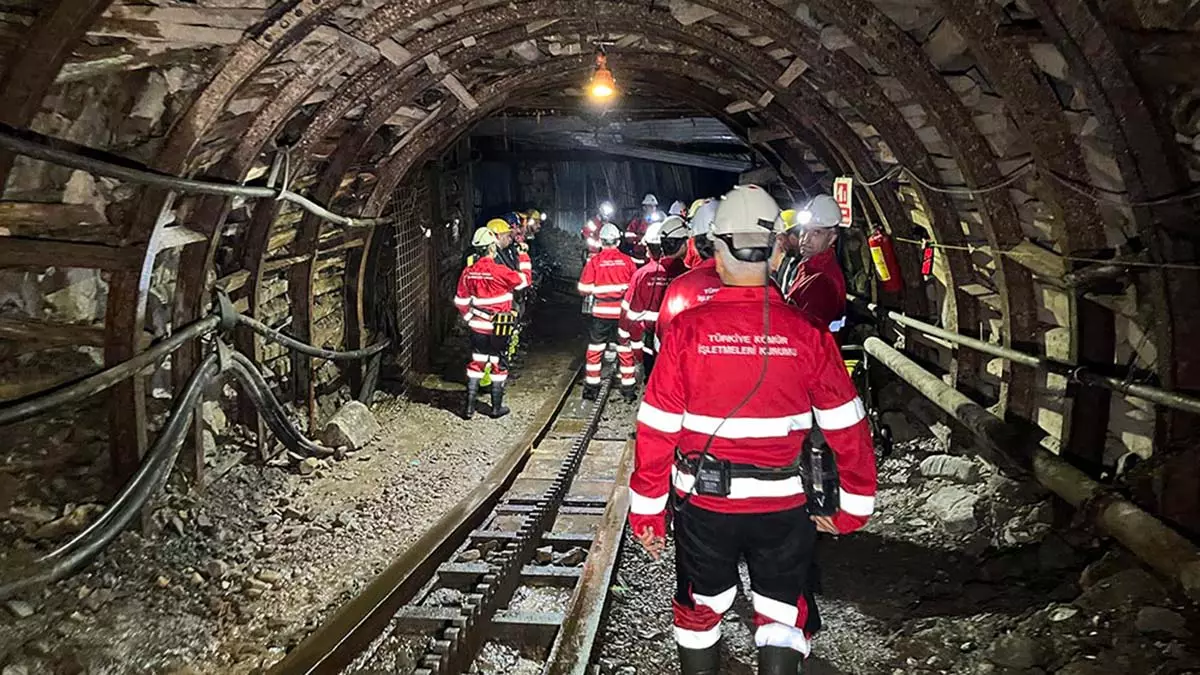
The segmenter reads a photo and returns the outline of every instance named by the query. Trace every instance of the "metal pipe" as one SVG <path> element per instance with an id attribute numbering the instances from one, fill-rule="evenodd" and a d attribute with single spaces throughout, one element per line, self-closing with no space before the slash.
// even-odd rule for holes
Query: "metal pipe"
<path id="1" fill-rule="evenodd" d="M 0 426 L 29 418 L 55 407 L 76 402 L 111 388 L 162 358 L 172 353 L 190 340 L 201 337 L 216 330 L 221 320 L 216 316 L 209 316 L 196 321 L 128 360 L 47 394 L 42 394 L 0 407 Z"/>
<path id="2" fill-rule="evenodd" d="M 1126 382 L 1119 378 L 1097 374 L 1084 368 L 1039 357 L 1016 350 L 959 334 L 884 308 L 852 295 L 847 295 L 848 301 L 864 305 L 873 314 L 878 315 L 881 310 L 888 319 L 928 335 L 935 337 L 1022 365 L 1073 378 L 1085 385 L 1109 389 L 1130 396 L 1143 399 L 1169 408 L 1200 415 L 1200 399 L 1157 387 Z"/>
<path id="3" fill-rule="evenodd" d="M 88 153 L 94 153 L 97 158 L 53 146 L 62 141 L 26 130 L 18 130 L 8 125 L 0 124 L 0 148 L 21 155 L 102 176 L 188 193 L 259 199 L 280 199 L 290 202 L 323 219 L 345 227 L 366 227 L 390 224 L 393 219 L 385 218 L 358 219 L 334 213 L 303 196 L 285 189 L 242 185 L 181 177 L 126 165 L 98 158 L 108 153 L 88 148 Z"/>
<path id="4" fill-rule="evenodd" d="M 986 455 L 1000 454 L 1008 465 L 1017 464 L 1025 466 L 1035 480 L 1073 506 L 1084 511 L 1086 516 L 1148 565 L 1167 577 L 1177 581 L 1187 596 L 1195 602 L 1200 602 L 1200 550 L 1193 543 L 1152 516 L 1092 479 L 1060 457 L 1019 436 L 1010 426 L 878 338 L 870 337 L 863 344 L 870 354 L 971 431 Z"/>

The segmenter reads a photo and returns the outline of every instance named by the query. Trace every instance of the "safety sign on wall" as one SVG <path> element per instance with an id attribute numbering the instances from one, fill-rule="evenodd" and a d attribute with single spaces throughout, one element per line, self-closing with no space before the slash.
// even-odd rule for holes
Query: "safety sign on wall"
<path id="1" fill-rule="evenodd" d="M 840 208 L 841 214 L 840 227 L 850 227 L 852 220 L 852 200 L 853 178 L 849 177 L 838 177 L 834 182 L 833 195 Z"/>

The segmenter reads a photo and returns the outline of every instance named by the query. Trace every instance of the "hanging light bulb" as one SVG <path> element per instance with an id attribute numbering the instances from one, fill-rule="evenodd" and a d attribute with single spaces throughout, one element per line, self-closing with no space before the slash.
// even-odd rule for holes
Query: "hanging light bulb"
<path id="1" fill-rule="evenodd" d="M 596 68 L 587 89 L 592 98 L 600 100 L 605 100 L 610 98 L 616 94 L 616 84 L 612 74 L 607 65 L 607 59 L 605 54 L 601 52 L 596 54 Z"/>

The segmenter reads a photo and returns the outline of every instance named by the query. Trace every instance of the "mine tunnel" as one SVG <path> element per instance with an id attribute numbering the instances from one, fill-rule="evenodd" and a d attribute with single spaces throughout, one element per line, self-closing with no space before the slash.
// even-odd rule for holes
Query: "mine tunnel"
<path id="1" fill-rule="evenodd" d="M 0 671 L 4 675 L 146 673 L 511 673 L 1200 674 L 1200 358 L 1200 262 L 1196 257 L 1200 168 L 1200 2 L 1177 0 L 0 0 Z M 826 473 L 814 433 L 795 443 L 808 513 L 830 480 L 842 480 L 836 509 L 871 518 L 862 530 L 807 535 L 811 565 L 770 563 L 804 579 L 800 598 L 763 600 L 763 556 L 746 556 L 727 595 L 679 582 L 680 516 L 656 561 L 627 523 L 659 497 L 637 492 L 652 437 L 681 416 L 659 410 L 660 379 L 693 378 L 716 362 L 659 358 L 653 374 L 623 327 L 594 345 L 601 289 L 629 285 L 589 278 L 589 224 L 611 223 L 631 261 L 648 222 L 665 238 L 668 219 L 719 250 L 714 304 L 731 293 L 727 205 L 753 190 L 768 195 L 780 222 L 832 195 L 839 210 L 831 259 L 845 283 L 846 308 L 834 326 L 794 323 L 838 363 L 822 372 L 855 399 L 831 411 L 805 401 L 791 422 L 823 429 L 838 470 Z M 728 419 L 766 425 L 739 404 L 757 365 L 728 374 L 728 386 L 710 436 L 737 447 Z M 460 284 L 506 250 L 521 262 L 491 276 L 529 281 L 491 292 L 503 311 L 473 314 L 483 295 Z M 837 429 L 862 426 L 858 476 L 874 476 L 870 496 L 855 493 Z M 753 530 L 768 540 L 819 525 L 798 516 Z M 766 666 L 769 648 L 808 653 L 802 665 Z M 784 353 L 764 357 L 763 376 L 806 365 Z M 674 317 L 672 337 L 688 332 L 715 304 Z M 680 664 L 689 651 L 714 655 L 715 669 Z M 697 215 L 708 198 L 718 213 L 703 235 Z M 637 347 L 682 345 L 649 333 Z M 678 514 L 692 505 L 664 482 Z M 809 315 L 781 304 L 768 318 Z"/>

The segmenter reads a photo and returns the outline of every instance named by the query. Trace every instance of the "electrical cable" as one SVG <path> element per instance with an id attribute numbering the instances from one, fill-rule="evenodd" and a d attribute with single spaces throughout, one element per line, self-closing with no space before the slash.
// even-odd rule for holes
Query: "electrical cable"
<path id="1" fill-rule="evenodd" d="M 928 240 L 918 240 L 894 235 L 893 241 L 921 246 L 929 246 L 935 249 L 961 251 L 971 253 L 981 252 L 992 256 L 1001 255 L 1015 259 L 1032 257 L 1038 254 L 1014 250 L 997 250 L 988 245 L 965 245 L 936 243 Z M 1134 260 L 1107 259 L 1055 254 L 1060 258 L 1067 261 L 1094 264 L 1103 264 L 1126 267 L 1153 269 L 1166 269 L 1190 271 L 1200 270 L 1200 264 L 1182 263 L 1162 263 Z"/>
<path id="2" fill-rule="evenodd" d="M 95 157 L 55 147 L 64 142 L 29 131 L 20 131 L 8 125 L 0 124 L 0 149 L 96 175 L 188 193 L 261 199 L 281 199 L 292 203 L 327 221 L 346 227 L 367 227 L 391 224 L 394 220 L 385 218 L 360 219 L 337 214 L 301 195 L 288 190 L 185 178 L 120 163 L 130 161 L 119 157 L 114 162 L 96 157 L 113 157 L 108 153 L 88 148 Z"/>
<path id="3" fill-rule="evenodd" d="M 220 319 L 216 315 L 203 318 L 178 331 L 128 360 L 70 384 L 61 386 L 47 393 L 38 394 L 0 407 L 0 426 L 24 420 L 56 407 L 77 402 L 111 388 L 172 353 L 189 341 L 211 333 L 217 329 Z"/>
<path id="4" fill-rule="evenodd" d="M 386 339 L 368 347 L 349 351 L 339 351 L 320 348 L 305 343 L 274 329 L 267 325 L 253 318 L 239 313 L 235 317 L 236 322 L 249 328 L 261 336 L 302 354 L 315 358 L 339 361 L 368 358 L 381 352 L 390 345 L 390 341 Z"/>

